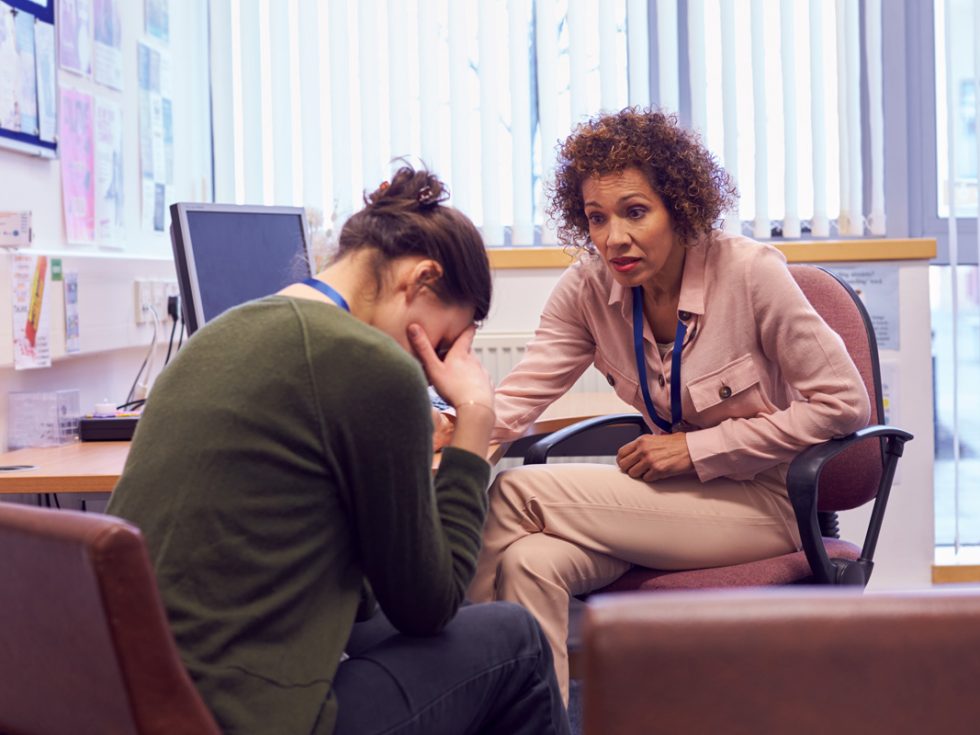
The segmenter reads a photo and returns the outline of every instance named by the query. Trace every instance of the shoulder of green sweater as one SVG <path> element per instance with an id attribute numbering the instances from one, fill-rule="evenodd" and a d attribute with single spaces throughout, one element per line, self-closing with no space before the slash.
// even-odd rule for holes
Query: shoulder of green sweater
<path id="1" fill-rule="evenodd" d="M 407 401 L 429 403 L 425 390 L 427 383 L 421 365 L 387 334 L 357 319 L 339 308 L 311 300 L 287 299 L 301 325 L 308 348 L 308 353 L 316 374 L 336 378 L 343 374 L 346 380 L 355 380 L 364 389 L 357 399 L 362 402 L 368 394 L 385 401 L 389 401 L 392 408 Z"/>

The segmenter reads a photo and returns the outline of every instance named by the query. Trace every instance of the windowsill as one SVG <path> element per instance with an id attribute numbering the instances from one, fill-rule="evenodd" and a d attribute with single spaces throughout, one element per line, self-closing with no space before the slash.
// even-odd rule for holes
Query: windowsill
<path id="1" fill-rule="evenodd" d="M 936 256 L 936 241 L 932 238 L 825 240 L 815 241 L 769 241 L 783 252 L 789 262 L 806 262 L 811 263 L 830 262 L 930 260 Z M 575 260 L 576 251 L 555 247 L 532 247 L 488 248 L 490 264 L 494 270 L 565 268 Z"/>
<path id="2" fill-rule="evenodd" d="M 935 562 L 932 567 L 932 584 L 951 584 L 974 583 L 980 582 L 980 546 L 961 546 L 958 553 L 953 546 L 936 547 Z"/>

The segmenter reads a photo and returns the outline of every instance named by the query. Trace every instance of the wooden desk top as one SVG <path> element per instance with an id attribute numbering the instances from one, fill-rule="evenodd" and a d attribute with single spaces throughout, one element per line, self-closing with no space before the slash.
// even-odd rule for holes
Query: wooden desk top
<path id="1" fill-rule="evenodd" d="M 15 471 L 0 471 L 0 494 L 33 493 L 110 493 L 121 475 L 131 442 L 76 442 L 56 447 L 22 449 L 0 453 L 0 466 L 29 465 L 35 468 Z M 528 431 L 527 435 L 546 434 L 583 419 L 608 413 L 635 412 L 633 408 L 624 403 L 613 393 L 575 393 L 567 394 L 550 406 Z M 494 463 L 503 455 L 507 445 L 492 446 L 488 459 Z"/>
<path id="2" fill-rule="evenodd" d="M 0 454 L 0 466 L 31 465 L 34 469 L 11 471 L 0 471 L 0 494 L 27 493 L 88 493 L 111 492 L 121 474 L 131 442 L 76 442 L 54 447 L 20 449 Z"/>

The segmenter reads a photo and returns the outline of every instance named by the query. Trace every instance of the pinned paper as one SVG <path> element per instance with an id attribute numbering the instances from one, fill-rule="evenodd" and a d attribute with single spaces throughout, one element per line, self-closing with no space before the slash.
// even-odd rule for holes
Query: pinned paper
<path id="1" fill-rule="evenodd" d="M 49 311 L 47 304 L 48 257 L 17 254 L 13 258 L 12 279 L 14 355 L 14 367 L 19 370 L 51 366 Z"/>
<path id="2" fill-rule="evenodd" d="M 63 273 L 64 287 L 65 325 L 65 349 L 68 354 L 80 352 L 80 328 L 78 298 L 78 273 L 73 271 Z"/>

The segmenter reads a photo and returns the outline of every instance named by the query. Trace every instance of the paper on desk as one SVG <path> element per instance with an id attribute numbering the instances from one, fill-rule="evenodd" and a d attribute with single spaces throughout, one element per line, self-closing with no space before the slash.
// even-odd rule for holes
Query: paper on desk
<path id="1" fill-rule="evenodd" d="M 51 366 L 49 316 L 47 280 L 48 256 L 15 254 L 12 263 L 12 304 L 14 348 L 14 366 L 17 370 L 47 367 Z"/>

